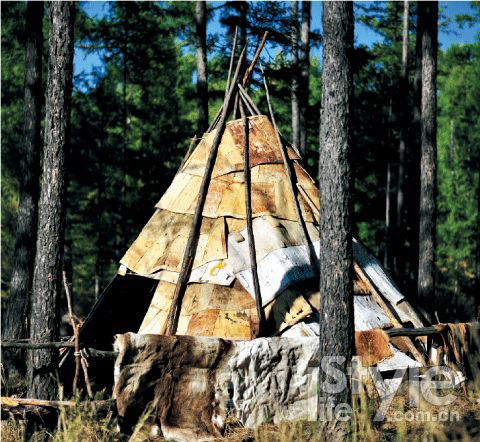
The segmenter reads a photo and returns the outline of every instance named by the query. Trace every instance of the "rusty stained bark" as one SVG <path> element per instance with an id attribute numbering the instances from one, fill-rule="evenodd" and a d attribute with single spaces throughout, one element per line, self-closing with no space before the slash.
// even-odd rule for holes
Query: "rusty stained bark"
<path id="1" fill-rule="evenodd" d="M 43 156 L 43 170 L 39 202 L 38 231 L 31 303 L 31 319 L 30 338 L 32 342 L 46 341 L 55 341 L 58 336 L 58 306 L 62 284 L 61 271 L 64 235 L 65 204 L 64 199 L 65 188 L 64 165 L 68 131 L 70 120 L 70 108 L 72 81 L 75 4 L 71 2 L 52 2 L 49 6 L 50 31 L 49 40 L 49 62 L 47 86 L 45 140 Z M 28 395 L 37 398 L 54 398 L 57 382 L 55 378 L 56 362 L 56 353 L 48 350 L 34 350 L 29 353 L 28 382 Z"/>

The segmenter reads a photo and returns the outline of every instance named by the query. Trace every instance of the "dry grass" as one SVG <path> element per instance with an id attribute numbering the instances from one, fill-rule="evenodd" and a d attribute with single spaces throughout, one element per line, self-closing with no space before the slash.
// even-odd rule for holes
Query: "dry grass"
<path id="1" fill-rule="evenodd" d="M 366 397 L 358 398 L 346 439 L 353 442 L 382 442 L 405 441 L 440 442 L 453 440 L 468 441 L 480 440 L 480 395 L 479 390 L 471 387 L 465 397 L 462 390 L 455 390 L 457 398 L 454 403 L 447 407 L 437 407 L 421 402 L 418 408 L 410 406 L 406 390 L 395 398 L 383 422 L 377 423 L 372 422 L 373 415 L 378 406 L 378 399 L 373 400 Z M 53 442 L 69 442 L 73 441 L 92 442 L 111 442 L 127 440 L 115 431 L 115 422 L 111 413 L 99 419 L 93 410 L 65 409 L 60 412 L 59 424 L 57 430 L 49 439 Z M 286 442 L 293 441 L 304 442 L 326 440 L 320 436 L 319 428 L 316 422 L 295 421 L 276 424 L 267 423 L 254 430 L 245 428 L 232 416 L 228 416 L 225 436 L 217 441 L 236 442 Z M 22 437 L 23 429 L 20 422 L 6 419 L 2 424 L 2 441 L 15 442 L 23 441 Z M 148 441 L 163 441 L 161 437 L 153 437 L 149 435 L 148 415 L 137 424 L 134 436 L 129 439 L 133 442 Z M 441 412 L 447 410 L 451 413 L 458 413 L 459 421 L 435 422 L 427 421 L 420 418 L 424 414 L 415 414 L 426 412 L 436 416 Z M 404 416 L 417 418 L 409 420 L 395 418 L 397 412 Z"/>

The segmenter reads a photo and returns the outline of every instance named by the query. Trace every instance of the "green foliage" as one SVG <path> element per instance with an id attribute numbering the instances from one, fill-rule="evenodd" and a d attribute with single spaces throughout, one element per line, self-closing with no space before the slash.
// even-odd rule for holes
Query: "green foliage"
<path id="1" fill-rule="evenodd" d="M 1 112 L 2 116 L 1 135 L 2 142 L 1 157 L 2 164 L 1 173 L 1 196 L 2 202 L 1 221 L 2 227 L 1 238 L 2 244 L 1 251 L 2 295 L 8 286 L 11 272 L 12 259 L 15 243 L 16 218 L 18 203 L 18 185 L 17 176 L 21 152 L 21 142 L 23 123 L 23 107 L 24 53 L 23 47 L 24 43 L 24 34 L 23 27 L 18 25 L 23 23 L 24 4 L 20 2 L 10 2 L 2 6 L 1 44 L 2 54 L 1 73 L 2 77 L 1 100 Z"/>
<path id="2" fill-rule="evenodd" d="M 74 295 L 77 314 L 85 315 L 93 304 L 95 281 L 103 288 L 114 273 L 119 259 L 153 212 L 155 204 L 170 183 L 190 143 L 196 124 L 196 86 L 194 46 L 194 2 L 116 2 L 106 4 L 107 14 L 100 19 L 85 15 L 80 5 L 76 25 L 76 46 L 100 55 L 104 64 L 97 73 L 75 77 L 72 104 L 71 146 L 68 156 L 67 238 L 72 245 Z M 479 51 L 478 44 L 453 48 L 439 55 L 438 183 L 439 187 L 438 250 L 439 288 L 441 295 L 473 290 L 475 267 L 475 228 L 478 221 L 477 194 L 479 174 Z M 382 259 L 385 243 L 385 189 L 387 160 L 396 159 L 400 125 L 399 118 L 389 119 L 390 102 L 394 118 L 398 113 L 401 54 L 402 2 L 356 3 L 356 18 L 379 34 L 382 40 L 371 47 L 356 45 L 353 62 L 354 92 L 353 140 L 354 144 L 354 205 L 356 234 Z M 261 57 L 268 78 L 273 108 L 279 129 L 287 140 L 291 136 L 289 6 L 281 2 L 248 2 L 245 23 L 241 19 L 242 2 L 229 2 L 224 5 L 209 4 L 210 19 L 214 9 L 223 27 L 220 34 L 208 34 L 209 116 L 211 121 L 221 105 L 224 96 L 234 25 L 244 25 L 250 41 L 249 61 L 265 29 L 270 31 L 269 45 Z M 2 287 L 10 280 L 18 199 L 18 165 L 21 154 L 23 117 L 24 3 L 7 1 L 2 7 Z M 315 178 L 318 168 L 318 141 L 321 95 L 321 60 L 312 56 L 310 66 L 310 93 L 307 123 L 309 149 L 304 161 L 308 170 Z M 411 111 L 407 117 L 411 127 L 407 141 L 407 218 L 417 210 L 414 204 L 415 183 L 413 174 L 418 144 Z M 408 105 L 411 110 L 414 104 L 413 79 L 415 43 L 416 5 L 410 3 L 409 85 Z M 268 113 L 262 80 L 257 68 L 249 85 L 249 92 L 263 113 Z M 405 253 L 414 251 L 415 229 L 410 226 L 405 241 Z M 477 15 L 457 18 L 464 24 L 477 23 L 478 3 L 473 2 Z M 312 31 L 312 47 L 318 43 L 319 35 Z M 452 156 L 451 133 L 452 121 L 455 133 Z M 48 21 L 45 17 L 44 37 L 48 37 Z M 44 61 L 44 83 L 47 76 Z"/>
<path id="3" fill-rule="evenodd" d="M 438 238 L 437 261 L 440 277 L 439 291 L 444 295 L 473 292 L 475 281 L 476 230 L 480 219 L 479 214 L 478 197 L 480 187 L 480 42 L 474 45 L 452 46 L 442 55 L 439 61 L 438 136 Z M 461 315 L 467 318 L 473 306 L 461 296 L 455 304 Z"/>

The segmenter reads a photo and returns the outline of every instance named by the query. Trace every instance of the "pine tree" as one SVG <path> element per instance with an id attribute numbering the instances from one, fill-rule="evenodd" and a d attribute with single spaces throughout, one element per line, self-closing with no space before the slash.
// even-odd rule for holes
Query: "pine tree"
<path id="1" fill-rule="evenodd" d="M 345 375 L 352 358 L 354 329 L 353 321 L 351 203 L 351 109 L 353 88 L 352 75 L 353 35 L 353 4 L 346 2 L 323 2 L 323 31 L 324 35 L 322 105 L 320 136 L 319 182 L 320 188 L 320 291 L 321 295 L 320 318 L 320 358 L 340 357 L 336 365 Z M 341 403 L 350 403 L 350 391 L 348 383 L 343 390 L 336 394 L 322 390 L 320 396 L 326 401 L 331 400 L 334 405 Z M 325 381 L 332 374 L 324 371 L 320 377 L 320 382 Z"/>
<path id="2" fill-rule="evenodd" d="M 300 143 L 299 148 L 302 155 L 306 158 L 307 148 L 307 120 L 309 97 L 309 81 L 310 59 L 310 32 L 311 10 L 311 2 L 308 0 L 304 0 L 302 3 L 302 17 L 301 34 L 300 57 L 299 61 L 300 69 L 300 101 L 299 105 L 300 111 Z"/>
<path id="3" fill-rule="evenodd" d="M 2 339 L 20 339 L 28 336 L 27 322 L 29 297 L 32 283 L 37 225 L 37 205 L 38 199 L 40 146 L 41 140 L 40 132 L 41 122 L 42 90 L 42 56 L 43 44 L 42 23 L 44 6 L 42 2 L 27 1 L 25 9 L 25 26 L 26 32 L 24 98 L 24 123 L 20 180 L 20 195 L 13 269 L 9 299 L 3 320 L 2 333 Z M 17 364 L 24 365 L 21 360 L 9 361 L 10 368 L 17 368 Z M 8 359 L 8 353 L 3 355 Z M 24 367 L 18 367 L 23 371 Z"/>
<path id="4" fill-rule="evenodd" d="M 43 156 L 43 170 L 39 202 L 38 229 L 30 315 L 30 338 L 33 342 L 46 341 L 56 341 L 58 337 L 58 321 L 59 297 L 62 285 L 61 270 L 64 234 L 65 187 L 64 166 L 66 148 L 68 141 L 73 65 L 73 52 L 75 5 L 73 2 L 50 2 L 49 7 L 50 30 L 49 39 L 49 61 L 46 106 L 45 142 Z M 56 382 L 55 377 L 56 363 L 55 350 L 32 350 L 29 358 L 28 375 L 28 397 L 55 399 Z"/>
<path id="5" fill-rule="evenodd" d="M 422 303 L 431 303 L 435 296 L 435 258 L 436 238 L 435 234 L 436 222 L 436 196 L 437 192 L 436 171 L 436 76 L 437 55 L 438 2 L 422 2 L 417 6 L 425 8 L 425 28 L 422 40 L 422 89 L 421 112 L 421 144 L 420 181 L 420 211 L 419 234 L 419 262 L 418 285 L 418 296 Z"/>
<path id="6" fill-rule="evenodd" d="M 298 148 L 300 145 L 300 110 L 299 106 L 300 100 L 300 89 L 299 71 L 298 48 L 298 36 L 299 32 L 298 15 L 298 0 L 293 0 L 291 3 L 291 49 L 292 53 L 291 70 L 291 109 L 292 143 Z"/>
<path id="7" fill-rule="evenodd" d="M 197 0 L 195 12 L 196 32 L 195 37 L 196 53 L 197 75 L 198 122 L 197 125 L 198 134 L 203 134 L 208 127 L 208 89 L 207 66 L 207 9 L 206 2 L 203 0 Z"/>

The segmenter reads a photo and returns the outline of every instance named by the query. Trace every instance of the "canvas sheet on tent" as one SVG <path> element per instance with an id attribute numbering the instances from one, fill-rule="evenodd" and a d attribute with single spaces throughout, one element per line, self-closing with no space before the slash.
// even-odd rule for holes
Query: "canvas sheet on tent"
<path id="1" fill-rule="evenodd" d="M 245 177 L 243 169 L 242 119 L 227 122 L 218 150 L 205 202 L 199 237 L 187 286 L 182 300 L 176 335 L 215 337 L 230 340 L 249 340 L 255 338 L 258 330 L 258 321 L 249 252 L 249 238 L 246 230 Z M 317 280 L 309 260 L 308 248 L 298 221 L 274 128 L 266 115 L 248 117 L 249 129 L 253 230 L 261 298 L 266 320 L 266 335 L 292 337 L 317 336 L 319 331 L 318 314 L 320 299 Z M 136 293 L 135 281 L 142 281 L 149 295 L 139 296 L 144 307 L 130 317 L 119 331 L 113 324 L 110 334 L 129 331 L 141 334 L 165 334 L 168 317 L 190 229 L 203 173 L 215 134 L 215 130 L 206 134 L 178 172 L 170 186 L 155 207 L 155 212 L 123 257 L 115 284 L 120 285 L 125 277 L 132 287 L 125 292 Z M 420 316 L 401 293 L 387 272 L 359 241 L 354 238 L 353 247 L 355 265 L 354 296 L 355 330 L 383 329 L 398 326 L 420 327 L 424 325 Z M 291 146 L 287 146 L 291 169 L 299 191 L 298 197 L 310 240 L 318 260 L 320 252 L 318 222 L 319 193 L 314 181 L 301 165 L 301 158 Z M 387 370 L 403 365 L 415 366 L 420 363 L 391 344 L 392 356 L 381 362 L 383 368 Z M 101 307 L 86 322 L 86 326 L 102 316 Z M 115 302 L 121 302 L 121 295 Z"/>

